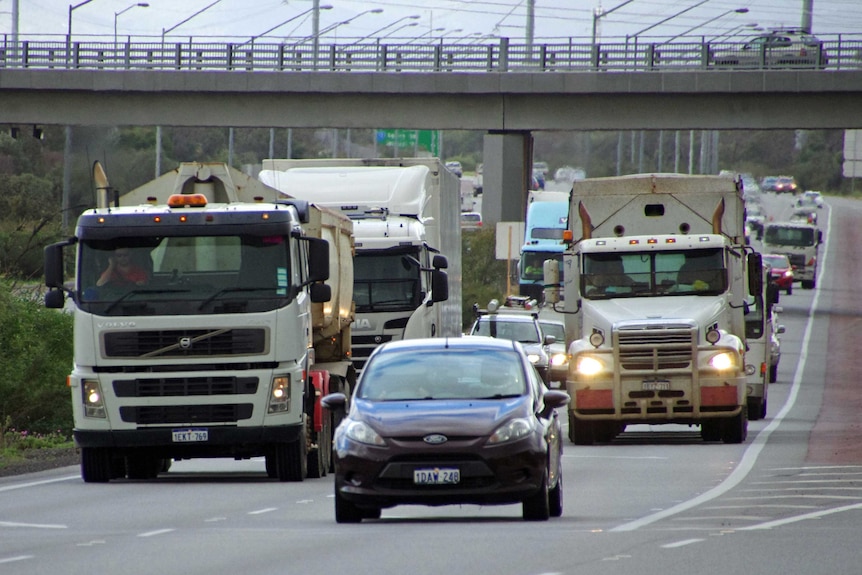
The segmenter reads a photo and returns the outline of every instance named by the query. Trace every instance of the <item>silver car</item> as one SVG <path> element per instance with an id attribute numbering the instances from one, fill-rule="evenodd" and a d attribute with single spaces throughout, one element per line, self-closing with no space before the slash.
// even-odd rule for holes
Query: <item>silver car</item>
<path id="1" fill-rule="evenodd" d="M 821 40 L 816 37 L 798 30 L 776 30 L 758 36 L 741 45 L 722 44 L 713 55 L 712 63 L 717 67 L 750 68 L 824 68 L 828 65 L 828 56 Z"/>

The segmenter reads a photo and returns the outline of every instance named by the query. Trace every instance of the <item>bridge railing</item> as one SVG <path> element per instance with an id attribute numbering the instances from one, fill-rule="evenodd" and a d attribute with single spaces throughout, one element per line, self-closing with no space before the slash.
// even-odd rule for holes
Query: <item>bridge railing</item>
<path id="1" fill-rule="evenodd" d="M 419 44 L 368 40 L 318 45 L 316 55 L 313 43 L 307 39 L 292 41 L 190 38 L 186 41 L 132 40 L 116 43 L 98 38 L 72 41 L 38 37 L 14 42 L 8 34 L 0 37 L 0 68 L 40 69 L 147 70 L 296 72 L 313 70 L 339 72 L 364 71 L 393 72 L 568 72 L 595 71 L 620 72 L 731 69 L 817 69 L 834 70 L 862 68 L 862 34 L 822 35 L 820 44 L 805 47 L 797 56 L 753 50 L 743 42 L 707 42 L 702 39 L 621 38 L 593 44 L 588 40 L 570 38 L 530 44 L 514 43 L 505 37 L 494 43 L 437 43 Z"/>

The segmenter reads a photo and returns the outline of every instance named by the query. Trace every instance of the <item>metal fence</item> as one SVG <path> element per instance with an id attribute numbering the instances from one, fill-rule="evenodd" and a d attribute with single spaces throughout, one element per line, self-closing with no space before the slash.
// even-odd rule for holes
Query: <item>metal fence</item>
<path id="1" fill-rule="evenodd" d="M 803 69 L 844 70 L 862 68 L 862 33 L 820 36 L 820 44 L 792 57 L 770 52 L 753 50 L 743 42 L 709 42 L 699 39 L 624 38 L 593 44 L 588 40 L 572 38 L 532 44 L 512 43 L 505 37 L 494 43 L 447 43 L 443 40 L 427 44 L 404 42 L 385 43 L 371 40 L 316 45 L 307 39 L 290 42 L 191 38 L 187 41 L 133 40 L 115 43 L 98 39 L 79 41 L 34 38 L 15 41 L 8 35 L 0 37 L 0 69 L 174 70 L 189 71 L 280 71 L 464 72 L 485 72 L 680 71 L 726 69 Z"/>

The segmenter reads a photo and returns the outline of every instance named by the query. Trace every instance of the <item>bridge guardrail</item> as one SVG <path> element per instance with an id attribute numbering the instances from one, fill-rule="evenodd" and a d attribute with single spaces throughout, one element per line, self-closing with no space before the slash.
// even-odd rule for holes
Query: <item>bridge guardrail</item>
<path id="1" fill-rule="evenodd" d="M 206 39 L 164 42 L 157 40 L 115 42 L 98 39 L 81 41 L 33 39 L 13 42 L 7 34 L 0 43 L 0 69 L 175 70 L 194 71 L 297 72 L 305 71 L 358 72 L 574 72 L 604 71 L 614 72 L 758 69 L 806 69 L 841 70 L 862 68 L 862 34 L 842 34 L 822 37 L 822 43 L 814 58 L 778 62 L 765 55 L 743 59 L 724 56 L 742 53 L 743 42 L 720 42 L 627 38 L 594 44 L 572 38 L 531 44 L 512 43 L 505 37 L 491 44 L 438 42 L 429 44 L 387 43 L 372 40 L 319 45 L 315 59 L 314 44 L 307 39 L 293 43 Z"/>

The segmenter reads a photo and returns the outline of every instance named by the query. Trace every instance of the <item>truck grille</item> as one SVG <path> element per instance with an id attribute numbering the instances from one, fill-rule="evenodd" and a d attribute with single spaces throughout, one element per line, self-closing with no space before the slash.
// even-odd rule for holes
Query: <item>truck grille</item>
<path id="1" fill-rule="evenodd" d="M 141 425 L 158 424 L 194 424 L 217 423 L 231 423 L 251 418 L 253 410 L 253 404 L 224 404 L 220 405 L 134 406 L 120 407 L 121 419 L 125 422 Z"/>
<path id="2" fill-rule="evenodd" d="M 673 369 L 685 369 L 691 366 L 697 350 L 697 331 L 689 326 L 660 326 L 650 325 L 642 327 L 629 326 L 616 330 L 614 334 L 616 339 L 615 346 L 619 353 L 619 362 L 624 370 L 644 370 L 655 371 Z"/>
<path id="3" fill-rule="evenodd" d="M 106 332 L 103 337 L 105 356 L 112 358 L 177 357 L 219 356 L 250 355 L 265 353 L 266 348 L 266 330 L 257 328 L 255 329 L 223 329 L 169 330 Z"/>
<path id="4" fill-rule="evenodd" d="M 116 397 L 172 397 L 253 394 L 257 392 L 259 378 L 253 377 L 212 376 L 214 377 L 190 377 L 116 380 L 112 383 Z"/>
<path id="5" fill-rule="evenodd" d="M 376 335 L 372 336 L 355 336 L 351 338 L 352 352 L 352 357 L 354 366 L 358 373 L 363 368 L 368 358 L 376 347 L 387 342 L 392 341 L 393 336 L 389 335 Z"/>
<path id="6" fill-rule="evenodd" d="M 792 266 L 801 267 L 805 267 L 806 261 L 805 254 L 793 253 L 787 255 L 789 260 Z"/>

